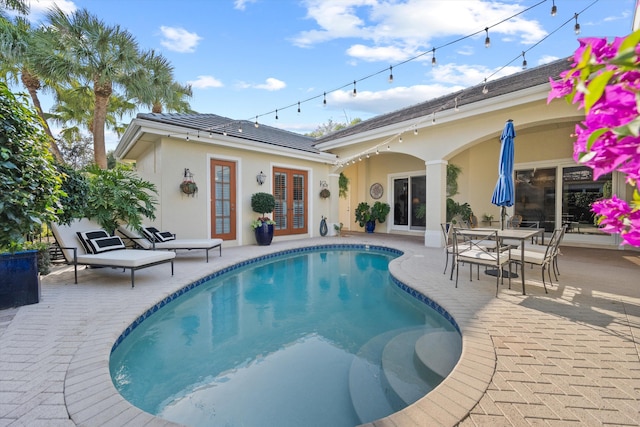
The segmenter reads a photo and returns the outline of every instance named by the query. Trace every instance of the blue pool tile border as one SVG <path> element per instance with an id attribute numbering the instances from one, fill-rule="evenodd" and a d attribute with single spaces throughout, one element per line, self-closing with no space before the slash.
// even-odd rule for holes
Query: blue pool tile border
<path id="1" fill-rule="evenodd" d="M 123 340 L 145 320 L 169 303 L 186 293 L 198 287 L 208 281 L 230 272 L 263 261 L 292 254 L 315 252 L 326 250 L 370 250 L 400 256 L 405 253 L 400 250 L 382 246 L 365 244 L 329 244 L 327 245 L 321 245 L 290 249 L 269 254 L 246 260 L 220 270 L 204 277 L 178 290 L 155 304 L 132 322 L 120 335 L 112 346 L 111 353 L 113 353 Z M 456 330 L 461 333 L 459 326 L 453 317 L 445 309 L 432 299 L 402 282 L 390 273 L 391 281 L 404 292 L 435 310 L 448 321 L 449 321 Z"/>

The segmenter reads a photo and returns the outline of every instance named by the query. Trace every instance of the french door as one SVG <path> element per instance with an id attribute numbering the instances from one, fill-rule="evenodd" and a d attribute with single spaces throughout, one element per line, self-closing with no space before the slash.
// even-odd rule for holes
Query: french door
<path id="1" fill-rule="evenodd" d="M 307 172 L 305 171 L 281 168 L 273 168 L 274 195 L 276 200 L 276 206 L 274 212 L 274 220 L 276 223 L 274 230 L 275 235 L 305 234 L 308 230 L 307 224 L 308 220 L 307 181 Z"/>
<path id="2" fill-rule="evenodd" d="M 213 159 L 210 160 L 210 173 L 212 182 L 211 187 L 211 237 L 226 240 L 236 240 L 236 166 L 235 162 Z"/>

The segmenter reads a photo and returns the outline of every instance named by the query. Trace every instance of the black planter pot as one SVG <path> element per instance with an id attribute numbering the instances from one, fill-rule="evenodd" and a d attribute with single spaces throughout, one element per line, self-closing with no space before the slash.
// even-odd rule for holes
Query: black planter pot
<path id="1" fill-rule="evenodd" d="M 274 225 L 263 222 L 262 226 L 255 228 L 255 237 L 258 245 L 262 246 L 266 246 L 271 244 L 273 237 L 274 229 Z"/>
<path id="2" fill-rule="evenodd" d="M 0 255 L 0 309 L 20 306 L 38 303 L 40 298 L 40 280 L 38 272 L 38 251 L 34 250 L 20 252 Z"/>
<path id="3" fill-rule="evenodd" d="M 376 225 L 375 221 L 368 221 L 365 225 L 365 229 L 367 233 L 373 233 Z"/>

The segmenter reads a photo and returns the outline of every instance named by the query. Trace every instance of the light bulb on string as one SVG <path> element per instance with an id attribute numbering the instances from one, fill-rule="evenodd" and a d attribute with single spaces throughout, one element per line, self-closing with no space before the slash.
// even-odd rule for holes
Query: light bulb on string
<path id="1" fill-rule="evenodd" d="M 522 68 L 523 70 L 527 68 L 527 63 L 525 55 L 525 53 L 523 50 L 522 54 L 523 60 L 522 64 Z"/>
<path id="2" fill-rule="evenodd" d="M 297 112 L 300 113 L 301 112 L 300 103 L 298 100 L 298 107 Z"/>
<path id="3" fill-rule="evenodd" d="M 387 147 L 387 151 L 390 151 L 391 149 L 389 144 Z"/>
<path id="4" fill-rule="evenodd" d="M 457 112 L 459 111 L 458 103 L 458 99 L 456 96 L 454 99 L 454 111 Z"/>
<path id="5" fill-rule="evenodd" d="M 323 105 L 324 106 L 326 106 L 327 102 L 326 97 L 326 92 L 324 92 Z"/>
<path id="6" fill-rule="evenodd" d="M 243 129 L 241 123 L 238 128 L 238 132 L 241 133 L 243 132 Z"/>
<path id="7" fill-rule="evenodd" d="M 432 124 L 435 124 L 436 123 L 435 110 L 432 115 Z"/>
<path id="8" fill-rule="evenodd" d="M 483 95 L 488 93 L 487 82 L 486 77 L 484 80 L 484 86 L 482 90 Z"/>
<path id="9" fill-rule="evenodd" d="M 353 89 L 352 96 L 355 97 L 357 96 L 356 83 L 356 82 L 354 79 L 353 86 L 354 86 Z"/>
<path id="10" fill-rule="evenodd" d="M 581 30 L 580 25 L 578 22 L 578 13 L 575 13 L 574 18 L 575 18 L 575 22 L 574 31 L 576 35 L 580 34 Z"/>
<path id="11" fill-rule="evenodd" d="M 403 139 L 401 135 L 399 137 L 399 143 L 403 143 Z"/>
<path id="12" fill-rule="evenodd" d="M 213 132 L 211 131 L 209 131 L 209 138 L 212 138 L 213 136 Z"/>
<path id="13" fill-rule="evenodd" d="M 434 65 L 435 67 L 436 63 L 435 50 L 437 49 L 433 48 L 432 51 L 432 59 L 431 63 L 433 67 Z"/>
<path id="14" fill-rule="evenodd" d="M 189 141 L 190 140 L 189 133 L 187 133 L 186 140 L 187 141 Z"/>
<path id="15" fill-rule="evenodd" d="M 367 153 L 366 156 L 366 158 L 370 158 L 370 153 Z"/>
<path id="16" fill-rule="evenodd" d="M 418 135 L 418 131 L 417 124 L 414 128 L 414 133 L 413 131 L 414 135 L 418 136 L 416 135 Z"/>
<path id="17" fill-rule="evenodd" d="M 393 75 L 393 68 L 391 65 L 389 68 L 390 72 L 388 80 L 389 83 L 393 83 L 394 78 Z"/>
<path id="18" fill-rule="evenodd" d="M 361 162 L 362 161 L 362 157 L 360 156 L 358 160 Z"/>
<path id="19" fill-rule="evenodd" d="M 376 153 L 374 154 L 379 155 L 379 150 L 376 146 Z"/>
<path id="20" fill-rule="evenodd" d="M 552 0 L 551 16 L 556 16 L 557 12 L 557 6 L 555 4 L 555 0 Z"/>
<path id="21" fill-rule="evenodd" d="M 491 43 L 488 31 L 488 27 L 486 27 L 485 30 L 486 34 L 485 43 L 485 47 L 488 48 L 490 47 Z"/>
<path id="22" fill-rule="evenodd" d="M 275 119 L 277 120 L 279 119 L 278 115 L 278 111 L 276 108 L 275 113 Z"/>
<path id="23" fill-rule="evenodd" d="M 256 116 L 254 125 L 256 129 L 257 128 L 259 127 L 258 119 L 258 116 Z"/>

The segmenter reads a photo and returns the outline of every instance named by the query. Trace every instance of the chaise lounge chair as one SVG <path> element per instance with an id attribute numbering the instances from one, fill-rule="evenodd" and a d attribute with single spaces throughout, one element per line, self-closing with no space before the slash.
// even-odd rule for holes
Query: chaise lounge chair
<path id="1" fill-rule="evenodd" d="M 156 250 L 160 249 L 173 251 L 182 250 L 193 250 L 202 249 L 206 251 L 206 261 L 208 264 L 209 258 L 209 251 L 215 248 L 219 248 L 220 257 L 221 253 L 223 240 L 218 238 L 208 239 L 176 239 L 175 235 L 169 232 L 162 232 L 153 227 L 142 227 L 142 234 L 135 231 L 126 226 L 119 226 L 117 231 L 124 239 L 133 242 L 135 247 L 148 250 Z"/>
<path id="2" fill-rule="evenodd" d="M 153 252 L 136 249 L 126 249 L 120 238 L 116 236 L 108 236 L 97 223 L 88 219 L 74 220 L 70 225 L 50 224 L 51 230 L 68 264 L 74 265 L 75 284 L 78 284 L 77 273 L 77 265 L 124 268 L 131 270 L 131 284 L 134 288 L 134 271 L 168 262 L 171 262 L 171 272 L 173 276 L 173 260 L 177 254 L 169 252 Z"/>

